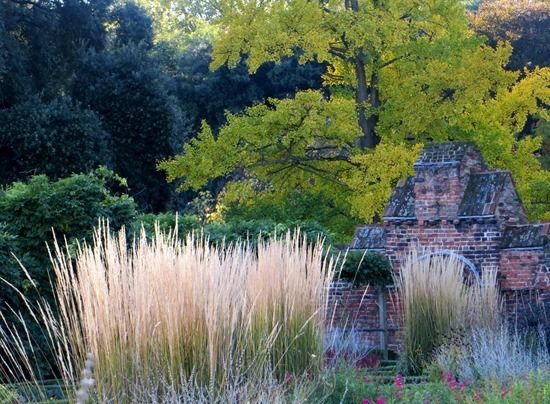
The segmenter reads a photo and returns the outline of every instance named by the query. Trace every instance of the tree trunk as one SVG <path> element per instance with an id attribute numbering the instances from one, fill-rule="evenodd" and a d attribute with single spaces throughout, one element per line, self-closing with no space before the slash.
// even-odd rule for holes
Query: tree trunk
<path id="1" fill-rule="evenodd" d="M 368 148 L 373 148 L 381 141 L 375 130 L 378 122 L 378 109 L 380 105 L 379 93 L 378 88 L 378 78 L 376 73 L 371 74 L 370 91 L 370 99 L 371 113 L 367 121 L 367 131 L 363 137 L 368 138 L 370 142 L 365 146 Z"/>
<path id="2" fill-rule="evenodd" d="M 360 49 L 355 57 L 354 61 L 357 84 L 355 97 L 357 106 L 358 123 L 363 135 L 358 140 L 358 144 L 361 149 L 372 149 L 379 143 L 380 139 L 375 133 L 375 129 L 378 119 L 377 111 L 367 117 L 366 108 L 366 104 L 370 97 L 370 104 L 374 112 L 379 105 L 379 100 L 377 86 L 377 78 L 374 72 L 371 78 L 370 88 L 367 82 L 365 71 L 365 57 L 363 51 Z M 358 4 L 358 0 L 347 0 L 345 4 L 354 12 L 358 12 L 359 8 Z"/>

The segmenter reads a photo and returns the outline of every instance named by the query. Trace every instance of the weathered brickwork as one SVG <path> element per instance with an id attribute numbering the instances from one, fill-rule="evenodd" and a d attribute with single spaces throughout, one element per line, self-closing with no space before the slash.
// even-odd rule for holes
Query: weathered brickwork
<path id="1" fill-rule="evenodd" d="M 385 210 L 382 224 L 375 226 L 359 226 L 350 248 L 357 250 L 370 250 L 387 254 L 397 272 L 404 256 L 413 248 L 425 248 L 433 252 L 459 254 L 467 262 L 472 264 L 478 276 L 483 277 L 484 271 L 497 269 L 500 285 L 509 318 L 520 326 L 532 326 L 535 322 L 550 325 L 546 317 L 546 309 L 550 309 L 550 223 L 527 223 L 526 215 L 510 174 L 504 171 L 488 171 L 484 161 L 474 145 L 467 143 L 428 143 L 415 166 L 415 174 L 397 185 Z M 379 327 L 377 294 L 362 288 L 342 290 L 331 300 L 335 319 L 348 318 L 348 324 L 359 329 L 370 329 Z M 387 322 L 390 329 L 399 328 L 399 309 L 386 291 L 386 305 L 394 320 Z M 400 338 L 397 331 L 390 335 L 390 345 L 398 346 Z M 376 342 L 378 335 L 373 333 L 367 337 Z"/>
<path id="2" fill-rule="evenodd" d="M 363 335 L 363 339 L 367 345 L 374 347 L 380 346 L 380 331 L 374 331 L 380 329 L 379 289 L 367 285 L 353 288 L 349 282 L 335 282 L 333 286 L 329 297 L 328 312 L 328 322 L 331 327 L 337 327 L 343 330 L 357 332 Z M 400 351 L 402 338 L 401 315 L 399 296 L 394 289 L 384 288 L 384 299 L 386 303 L 386 324 L 388 332 L 388 349 L 395 351 Z"/>
<path id="3" fill-rule="evenodd" d="M 447 250 L 459 253 L 472 262 L 480 273 L 485 269 L 492 269 L 497 267 L 499 263 L 499 247 L 501 239 L 501 233 L 492 223 L 460 223 L 456 224 L 439 222 L 428 224 L 397 225 L 387 224 L 386 248 L 385 253 L 390 259 L 394 268 L 399 268 L 403 257 L 409 252 L 411 247 L 418 246 L 429 249 L 430 251 Z"/>

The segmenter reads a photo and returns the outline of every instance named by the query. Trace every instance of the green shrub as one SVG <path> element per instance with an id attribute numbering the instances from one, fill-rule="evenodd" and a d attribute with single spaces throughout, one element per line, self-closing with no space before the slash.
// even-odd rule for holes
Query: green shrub
<path id="1" fill-rule="evenodd" d="M 132 199 L 119 192 L 124 190 L 124 182 L 107 169 L 99 169 L 90 175 L 78 174 L 54 182 L 43 175 L 33 177 L 26 182 L 17 182 L 0 191 L 0 276 L 6 280 L 32 300 L 40 296 L 52 301 L 50 261 L 49 263 L 47 245 L 52 245 L 54 232 L 62 241 L 65 237 L 69 246 L 74 247 L 77 241 L 90 240 L 94 228 L 101 217 L 108 219 L 113 229 L 131 225 L 136 213 L 136 206 Z M 20 297 L 14 289 L 0 282 L 3 291 L 0 306 L 0 312 L 11 322 L 14 318 L 14 312 L 27 311 Z M 36 287 L 31 287 L 32 283 L 26 279 L 14 256 L 25 266 Z M 30 333 L 35 341 L 42 341 L 41 331 L 30 324 Z"/>
<path id="2" fill-rule="evenodd" d="M 363 285 L 388 285 L 393 283 L 392 274 L 392 268 L 389 259 L 382 254 L 370 252 L 365 253 L 353 251 L 349 251 L 343 258 L 342 256 L 343 261 L 339 275 L 339 279 L 352 282 L 354 286 Z"/>
<path id="3" fill-rule="evenodd" d="M 195 215 L 177 215 L 170 212 L 157 214 L 143 214 L 138 216 L 132 225 L 132 233 L 138 234 L 142 227 L 150 237 L 154 232 L 154 228 L 157 223 L 162 231 L 171 231 L 177 225 L 178 234 L 182 236 L 193 231 L 203 234 L 213 243 L 244 241 L 248 240 L 253 246 L 260 239 L 267 240 L 274 234 L 284 234 L 289 230 L 300 229 L 301 233 L 306 236 L 309 241 L 314 242 L 320 237 L 325 239 L 325 244 L 329 245 L 333 239 L 333 235 L 317 223 L 308 221 L 304 222 L 296 221 L 281 223 L 269 219 L 259 220 L 231 220 L 227 222 L 215 222 L 202 225 L 199 217 Z"/>
<path id="4" fill-rule="evenodd" d="M 52 178 L 61 178 L 76 172 L 89 171 L 101 164 L 108 164 L 111 160 L 111 153 L 109 149 L 109 136 L 103 129 L 99 117 L 92 111 L 84 109 L 67 97 L 54 99 L 46 103 L 38 97 L 33 97 L 28 100 L 6 110 L 0 110 L 0 182 L 5 184 L 18 180 L 25 180 L 35 174 L 45 174 Z"/>
<path id="5" fill-rule="evenodd" d="M 107 218 L 114 229 L 131 224 L 136 214 L 136 206 L 132 199 L 121 193 L 124 189 L 124 181 L 108 170 L 101 168 L 89 175 L 77 174 L 55 181 L 49 179 L 43 175 L 32 177 L 28 182 L 15 182 L 0 193 L 0 223 L 4 223 L 4 230 L 14 236 L 13 250 L 20 254 L 19 258 L 39 263 L 41 275 L 45 274 L 49 264 L 46 243 L 52 241 L 53 232 L 62 237 L 66 238 L 69 244 L 77 240 L 81 241 L 91 236 L 99 218 Z"/>
<path id="6" fill-rule="evenodd" d="M 42 287 L 49 287 L 49 263 L 47 245 L 53 241 L 53 232 L 60 237 L 65 237 L 70 244 L 90 238 L 99 218 L 107 218 L 114 229 L 130 225 L 136 214 L 136 206 L 132 199 L 123 194 L 118 196 L 113 190 L 124 188 L 124 181 L 105 169 L 98 169 L 91 175 L 77 174 L 54 182 L 43 175 L 32 177 L 28 182 L 15 182 L 0 193 L 0 223 L 3 223 L 3 231 L 0 241 L 0 249 L 2 249 L 2 243 L 22 261 L 34 280 Z M 12 261 L 8 256 L 6 266 Z"/>

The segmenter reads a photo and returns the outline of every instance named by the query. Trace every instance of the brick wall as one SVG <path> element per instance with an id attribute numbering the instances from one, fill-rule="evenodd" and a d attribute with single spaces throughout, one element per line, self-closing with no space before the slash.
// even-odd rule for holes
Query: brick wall
<path id="1" fill-rule="evenodd" d="M 419 221 L 415 223 L 396 225 L 390 222 L 386 223 L 387 233 L 385 253 L 391 261 L 394 269 L 398 269 L 403 259 L 410 250 L 419 245 L 431 250 L 448 249 L 460 254 L 471 261 L 480 273 L 485 269 L 493 269 L 498 267 L 500 254 L 499 247 L 502 234 L 496 222 L 488 220 L 477 222 L 473 220 L 463 220 L 456 224 L 450 221 L 438 221 L 431 224 Z"/>
<path id="2" fill-rule="evenodd" d="M 486 270 L 498 270 L 501 289 L 507 315 L 520 327 L 533 326 L 537 321 L 550 327 L 550 223 L 528 223 L 524 209 L 509 171 L 488 170 L 480 154 L 472 144 L 449 142 L 427 144 L 414 166 L 415 174 L 399 184 L 394 190 L 384 213 L 384 225 L 365 227 L 365 231 L 356 233 L 355 248 L 381 250 L 389 258 L 394 269 L 398 271 L 403 259 L 412 248 L 425 248 L 433 252 L 440 250 L 449 250 L 470 260 L 481 277 Z M 379 324 L 377 298 L 373 290 L 361 289 L 340 290 L 333 300 L 337 320 L 352 319 L 358 328 L 377 328 Z M 386 296 L 388 311 L 395 310 L 394 317 L 399 318 L 398 311 L 389 296 Z M 376 340 L 378 334 L 371 334 L 369 338 Z M 399 335 L 394 335 L 394 341 L 399 341 Z"/>
<path id="3" fill-rule="evenodd" d="M 503 290 L 513 290 L 536 289 L 544 285 L 544 278 L 537 275 L 541 272 L 545 259 L 545 251 L 542 248 L 538 249 L 528 249 L 524 250 L 516 249 L 501 250 L 500 268 L 501 272 L 501 283 L 500 285 Z"/>
<path id="4" fill-rule="evenodd" d="M 380 329 L 380 315 L 378 293 L 378 288 L 369 285 L 354 287 L 348 282 L 336 282 L 332 284 L 329 296 L 327 324 L 331 327 L 337 327 L 344 330 L 358 332 L 368 346 L 380 347 L 380 332 L 371 330 Z M 386 320 L 388 332 L 388 348 L 396 352 L 401 350 L 402 341 L 401 312 L 399 297 L 395 290 L 385 288 L 384 295 L 386 303 Z"/>
<path id="5" fill-rule="evenodd" d="M 416 175 L 414 179 L 415 211 L 415 215 L 418 220 L 431 220 L 435 218 L 455 218 L 470 176 L 471 172 L 482 171 L 487 168 L 476 151 L 471 150 L 460 163 L 420 164 L 415 165 Z"/>

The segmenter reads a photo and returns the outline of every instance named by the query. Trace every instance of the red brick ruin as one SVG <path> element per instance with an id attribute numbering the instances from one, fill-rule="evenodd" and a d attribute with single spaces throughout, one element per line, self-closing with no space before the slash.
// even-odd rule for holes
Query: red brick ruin
<path id="1" fill-rule="evenodd" d="M 394 270 L 398 271 L 401 260 L 412 247 L 420 245 L 435 253 L 460 255 L 473 275 L 482 277 L 485 270 L 496 268 L 508 318 L 519 328 L 548 325 L 547 313 L 550 317 L 550 246 L 548 242 L 550 223 L 529 223 L 509 171 L 488 170 L 476 146 L 467 142 L 428 143 L 414 166 L 415 174 L 397 185 L 384 212 L 382 225 L 358 226 L 350 250 L 379 252 L 390 258 Z M 352 327 L 374 345 L 382 344 L 398 350 L 399 342 L 399 312 L 395 303 L 395 289 L 385 288 L 383 300 L 373 287 L 366 291 L 367 286 L 354 288 L 346 284 L 336 283 L 331 294 L 332 323 L 339 326 Z M 380 317 L 380 305 L 385 305 L 386 319 Z M 387 334 L 377 331 L 387 327 Z"/>

